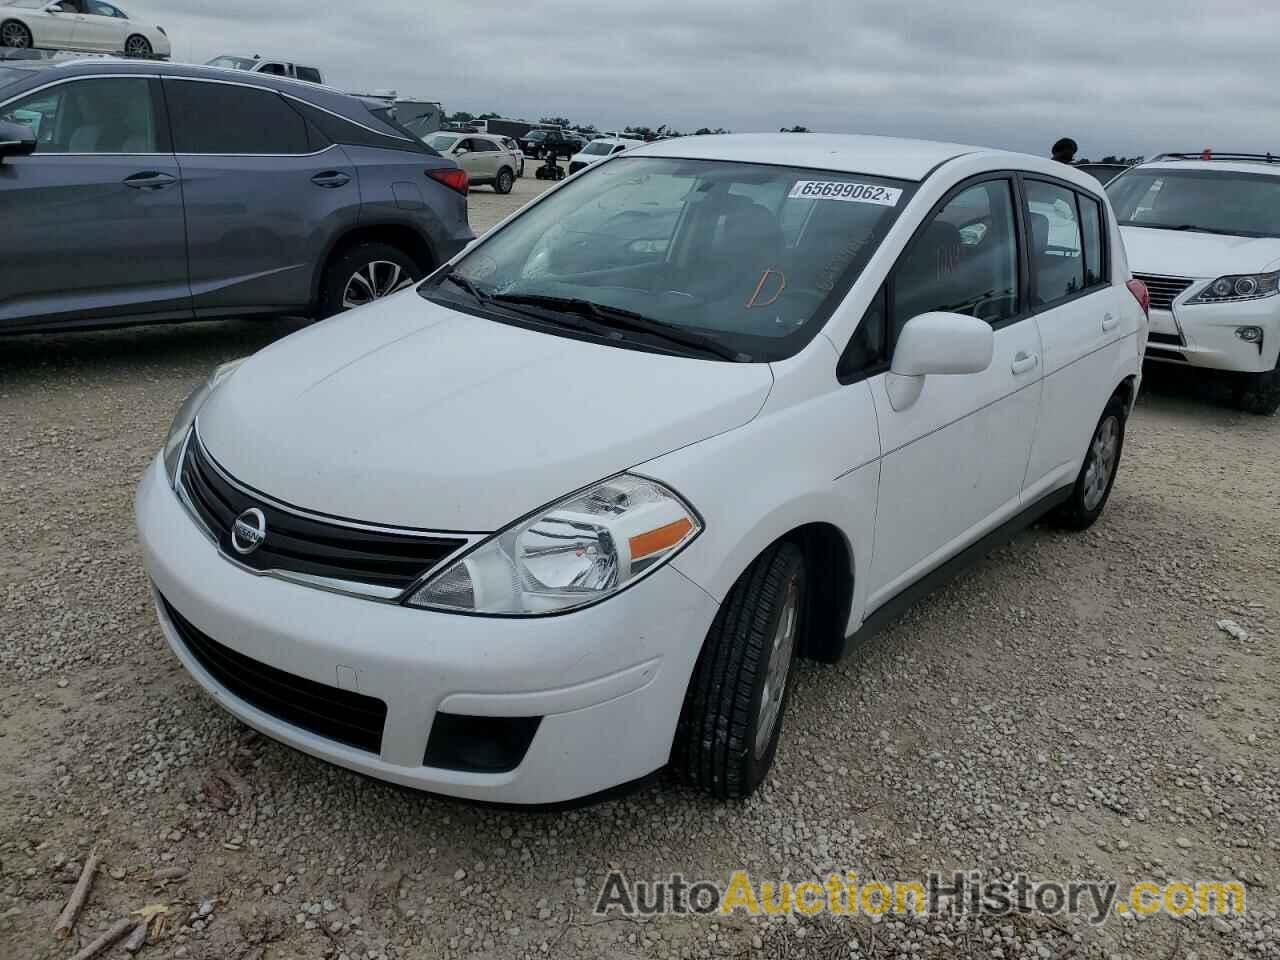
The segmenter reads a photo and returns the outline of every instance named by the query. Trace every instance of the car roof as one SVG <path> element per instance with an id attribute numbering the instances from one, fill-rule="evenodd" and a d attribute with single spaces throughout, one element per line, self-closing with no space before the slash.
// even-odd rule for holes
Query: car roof
<path id="1" fill-rule="evenodd" d="M 919 181 L 939 165 L 959 156 L 976 153 L 990 155 L 993 162 L 1004 157 L 1008 166 L 1033 169 L 1043 163 L 1040 158 L 965 144 L 862 135 L 781 133 L 777 134 L 725 134 L 682 137 L 653 142 L 629 151 L 629 155 L 750 162 L 833 170 Z"/>
<path id="2" fill-rule="evenodd" d="M 1210 171 L 1280 175 L 1280 157 L 1269 163 L 1265 159 L 1251 160 L 1211 160 L 1171 158 L 1146 162 L 1131 169 L 1136 171 L 1149 169 Z"/>

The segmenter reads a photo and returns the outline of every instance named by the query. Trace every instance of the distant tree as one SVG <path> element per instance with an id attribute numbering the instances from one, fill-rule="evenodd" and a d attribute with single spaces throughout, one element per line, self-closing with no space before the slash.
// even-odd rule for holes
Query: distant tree
<path id="1" fill-rule="evenodd" d="M 1117 164 L 1121 162 L 1116 156 L 1112 155 L 1106 155 L 1101 162 L 1105 164 Z M 1088 162 L 1087 160 L 1082 162 Z"/>
<path id="2" fill-rule="evenodd" d="M 487 112 L 481 114 L 474 119 L 480 120 L 499 119 L 501 118 L 501 114 L 494 112 Z"/>
<path id="3" fill-rule="evenodd" d="M 725 134 L 731 132 L 725 128 L 716 128 L 702 127 L 696 130 L 694 135 L 702 135 Z"/>
<path id="4" fill-rule="evenodd" d="M 452 114 L 447 118 L 448 122 L 458 124 L 466 124 L 472 122 L 475 118 L 471 113 L 464 111 L 459 111 Z"/>
<path id="5" fill-rule="evenodd" d="M 812 132 L 806 127 L 798 125 L 788 128 L 785 127 L 780 129 L 780 132 L 789 133 L 805 133 Z"/>
<path id="6" fill-rule="evenodd" d="M 540 121 L 541 123 L 553 125 L 570 129 L 573 125 L 569 119 L 562 117 L 543 117 Z"/>

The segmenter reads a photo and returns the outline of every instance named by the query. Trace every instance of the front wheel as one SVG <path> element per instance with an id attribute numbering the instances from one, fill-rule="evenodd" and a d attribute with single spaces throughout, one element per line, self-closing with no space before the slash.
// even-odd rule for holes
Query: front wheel
<path id="1" fill-rule="evenodd" d="M 33 45 L 33 38 L 30 30 L 22 23 L 10 20 L 0 25 L 0 45 L 7 48 L 30 49 Z"/>
<path id="2" fill-rule="evenodd" d="M 790 687 L 791 668 L 799 642 L 807 587 L 805 556 L 797 545 L 783 542 L 759 556 L 737 582 L 717 614 L 698 659 L 685 698 L 672 752 L 672 768 L 682 780 L 722 800 L 749 796 L 766 777 L 776 753 Z"/>
<path id="3" fill-rule="evenodd" d="M 136 34 L 128 37 L 124 47 L 124 52 L 125 56 L 135 58 L 150 58 L 153 54 L 153 49 L 151 43 L 146 37 Z"/>
<path id="4" fill-rule="evenodd" d="M 1125 406 L 1120 396 L 1113 396 L 1106 406 L 1093 435 L 1084 461 L 1069 499 L 1054 511 L 1051 518 L 1057 525 L 1070 530 L 1083 530 L 1093 525 L 1101 514 L 1109 498 L 1116 476 L 1123 447 L 1125 426 Z"/>
<path id="5" fill-rule="evenodd" d="M 511 192 L 513 186 L 514 178 L 511 170 L 505 167 L 499 171 L 493 187 L 498 194 L 507 194 Z"/>
<path id="6" fill-rule="evenodd" d="M 384 243 L 371 242 L 358 244 L 332 260 L 326 269 L 321 285 L 321 294 L 318 313 L 320 318 L 326 318 L 354 308 L 364 306 L 407 288 L 418 281 L 424 275 L 421 268 L 399 248 Z"/>
<path id="7" fill-rule="evenodd" d="M 1275 414 L 1280 408 L 1280 359 L 1276 368 L 1266 372 L 1241 375 L 1234 392 L 1234 400 L 1238 409 L 1256 415 L 1267 416 Z"/>

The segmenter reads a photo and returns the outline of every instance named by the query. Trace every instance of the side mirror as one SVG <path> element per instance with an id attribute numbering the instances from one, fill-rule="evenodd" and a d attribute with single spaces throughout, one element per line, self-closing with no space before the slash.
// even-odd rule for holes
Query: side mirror
<path id="1" fill-rule="evenodd" d="M 63 8 L 60 3 L 52 3 L 45 8 L 45 11 L 49 13 L 62 13 L 66 11 Z"/>
<path id="2" fill-rule="evenodd" d="M 470 152 L 468 148 L 459 146 L 454 149 L 453 152 L 454 155 L 459 156 Z"/>
<path id="3" fill-rule="evenodd" d="M 959 375 L 981 373 L 990 367 L 994 353 L 994 332 L 986 321 L 965 315 L 945 312 L 930 312 L 913 317 L 902 329 L 896 345 L 885 387 L 894 410 L 902 410 L 914 404 L 923 389 L 925 378 L 930 375 Z"/>
<path id="4" fill-rule="evenodd" d="M 37 145 L 37 140 L 34 130 L 29 126 L 12 122 L 0 122 L 0 163 L 5 157 L 28 156 L 35 152 Z"/>

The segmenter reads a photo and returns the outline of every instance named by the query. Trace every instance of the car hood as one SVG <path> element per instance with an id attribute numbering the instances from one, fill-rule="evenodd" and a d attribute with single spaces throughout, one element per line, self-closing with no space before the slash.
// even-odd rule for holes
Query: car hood
<path id="1" fill-rule="evenodd" d="M 1211 279 L 1225 275 L 1258 272 L 1275 269 L 1280 259 L 1280 239 L 1239 237 L 1128 226 L 1121 226 L 1121 230 L 1130 267 L 1134 272 L 1181 277 Z"/>
<path id="2" fill-rule="evenodd" d="M 768 364 L 740 364 L 662 355 L 542 333 L 449 310 L 409 292 L 299 331 L 250 357 L 216 389 L 199 414 L 198 431 L 211 454 L 234 478 L 280 501 L 317 512 L 376 524 L 489 533 L 579 488 L 650 459 L 745 424 L 759 412 L 774 382 Z"/>

